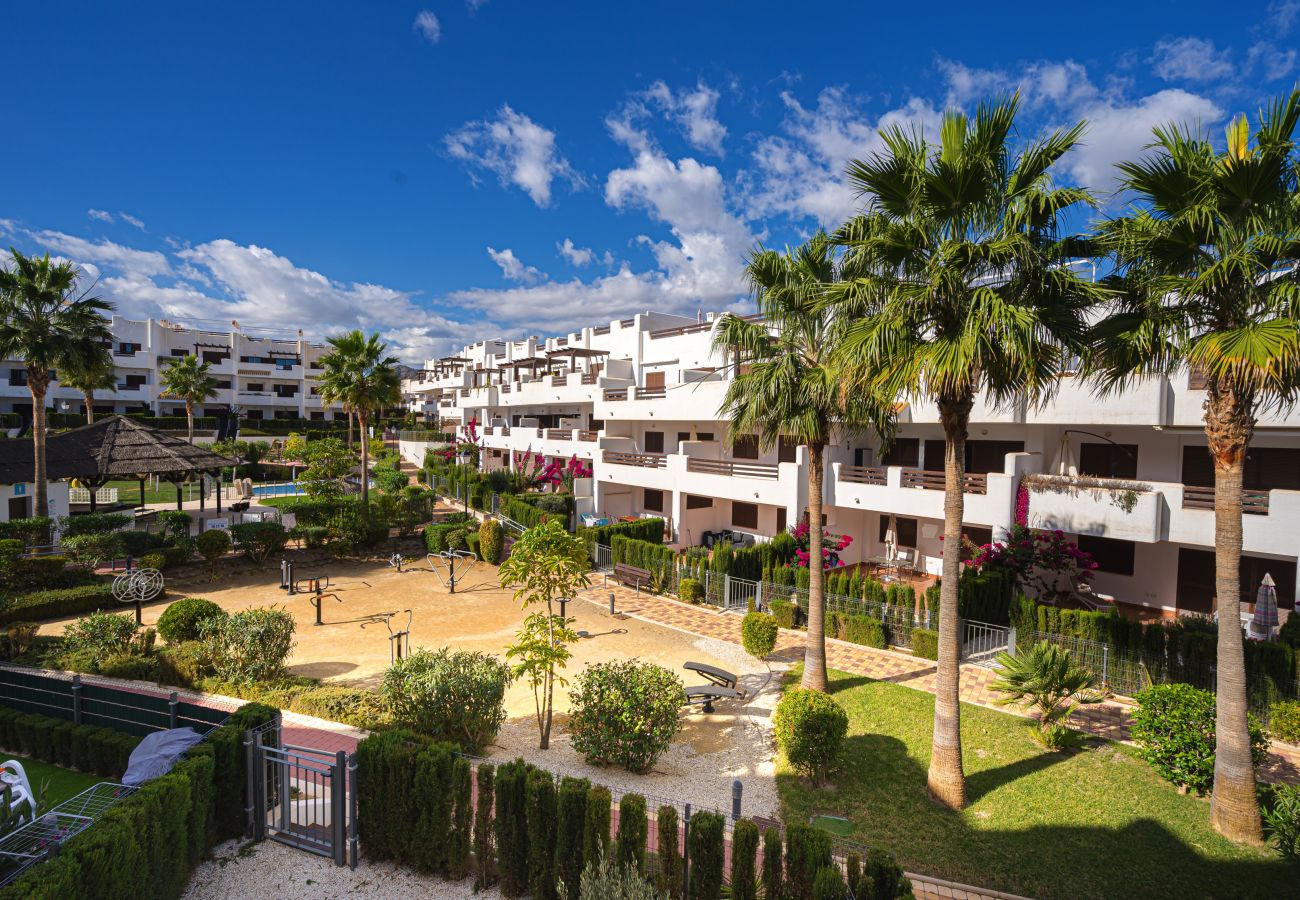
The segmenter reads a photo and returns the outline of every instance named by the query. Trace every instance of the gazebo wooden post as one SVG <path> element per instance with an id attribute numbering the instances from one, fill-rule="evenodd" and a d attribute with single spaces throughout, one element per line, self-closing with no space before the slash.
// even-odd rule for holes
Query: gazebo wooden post
<path id="1" fill-rule="evenodd" d="M 221 503 L 222 483 L 222 469 L 216 469 L 216 487 L 215 492 L 216 506 L 216 510 L 219 516 L 222 511 Z"/>
<path id="2" fill-rule="evenodd" d="M 183 510 L 183 495 L 180 481 L 176 479 L 173 483 L 175 487 L 176 495 L 176 510 Z"/>
<path id="3" fill-rule="evenodd" d="M 142 514 L 146 507 L 146 480 L 147 476 L 144 474 L 138 474 L 139 496 L 139 507 Z"/>

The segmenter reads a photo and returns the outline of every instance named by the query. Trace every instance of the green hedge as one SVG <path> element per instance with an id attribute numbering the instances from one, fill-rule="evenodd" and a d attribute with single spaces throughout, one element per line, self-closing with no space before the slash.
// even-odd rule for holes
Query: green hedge
<path id="1" fill-rule="evenodd" d="M 690 819 L 689 843 L 691 874 L 691 900 L 721 900 L 724 865 L 724 820 L 721 814 L 706 811 L 697 813 Z"/>
<path id="2" fill-rule="evenodd" d="M 911 636 L 912 651 L 914 656 L 937 661 L 938 657 L 938 631 L 930 629 L 913 628 Z"/>
<path id="3" fill-rule="evenodd" d="M 0 706 L 0 748 L 66 768 L 72 768 L 118 780 L 126 769 L 130 754 L 141 739 L 133 735 L 107 728 L 88 725 L 75 725 L 65 719 L 25 712 L 5 706 Z"/>
<path id="4" fill-rule="evenodd" d="M 35 592 L 17 597 L 0 615 L 0 624 L 50 619 L 90 613 L 99 610 L 119 611 L 125 606 L 113 597 L 110 583 L 100 582 L 94 584 Z"/>
<path id="5" fill-rule="evenodd" d="M 959 611 L 962 619 L 998 625 L 1010 624 L 1010 611 L 1018 591 L 1015 575 L 1008 570 L 996 569 L 981 571 L 970 568 L 963 573 L 959 582 Z"/>
<path id="6" fill-rule="evenodd" d="M 647 518 L 629 522 L 620 522 L 606 525 L 583 528 L 579 530 L 580 535 L 588 546 L 599 544 L 612 547 L 612 542 L 617 535 L 630 539 L 661 544 L 663 540 L 664 520 L 660 518 Z"/>
<path id="7" fill-rule="evenodd" d="M 660 543 L 636 539 L 621 535 L 614 535 L 611 539 L 611 558 L 613 564 L 625 564 L 649 570 L 651 574 L 650 590 L 660 590 L 673 583 L 677 565 L 678 556 L 676 552 Z"/>

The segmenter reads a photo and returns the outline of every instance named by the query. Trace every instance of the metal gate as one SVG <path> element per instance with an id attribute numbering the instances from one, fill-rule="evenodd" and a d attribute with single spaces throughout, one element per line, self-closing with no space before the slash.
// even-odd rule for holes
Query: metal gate
<path id="1" fill-rule="evenodd" d="M 730 609 L 738 609 L 743 610 L 751 607 L 755 609 L 762 609 L 762 587 L 761 583 L 724 574 L 724 588 L 725 608 Z"/>
<path id="2" fill-rule="evenodd" d="M 961 648 L 961 661 L 991 668 L 998 668 L 997 657 L 1004 652 L 1011 652 L 1014 656 L 1014 630 L 1008 627 L 970 620 L 961 620 L 962 637 Z"/>
<path id="3" fill-rule="evenodd" d="M 248 833 L 253 840 L 272 839 L 334 860 L 337 865 L 357 865 L 355 759 L 343 751 L 333 752 L 281 743 L 279 721 L 246 732 L 245 743 L 247 759 Z"/>

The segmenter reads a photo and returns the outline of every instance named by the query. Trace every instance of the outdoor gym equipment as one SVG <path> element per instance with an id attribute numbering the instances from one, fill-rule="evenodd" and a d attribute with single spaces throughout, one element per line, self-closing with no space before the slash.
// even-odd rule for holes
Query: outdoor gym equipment
<path id="1" fill-rule="evenodd" d="M 403 570 L 403 566 L 410 560 L 399 552 L 394 552 L 389 558 L 388 563 L 390 567 L 395 568 L 397 572 L 401 573 Z"/>
<path id="2" fill-rule="evenodd" d="M 427 554 L 431 569 L 442 585 L 448 589 L 450 593 L 454 594 L 457 586 L 463 579 L 466 574 L 473 569 L 477 561 L 477 557 L 468 551 L 451 550 L 435 554 Z"/>
<path id="3" fill-rule="evenodd" d="M 164 587 L 164 577 L 159 570 L 152 568 L 139 568 L 121 573 L 114 578 L 111 589 L 114 598 L 123 603 L 134 603 L 135 607 L 136 625 L 142 625 L 142 603 L 150 601 L 161 595 Z"/>
<path id="4" fill-rule="evenodd" d="M 390 635 L 390 664 L 402 659 L 410 654 L 410 628 L 412 620 L 412 609 L 401 610 L 407 615 L 407 621 L 404 629 L 396 631 L 392 630 L 392 619 L 399 614 L 395 612 L 385 614 L 385 623 Z"/>
<path id="5" fill-rule="evenodd" d="M 328 575 L 319 575 L 302 578 L 295 583 L 291 583 L 290 594 L 303 593 L 311 594 L 309 601 L 315 609 L 316 617 L 315 626 L 324 625 L 322 618 L 322 609 L 325 592 L 330 586 L 330 580 Z M 330 595 L 338 602 L 342 603 L 342 598 L 331 591 Z"/>

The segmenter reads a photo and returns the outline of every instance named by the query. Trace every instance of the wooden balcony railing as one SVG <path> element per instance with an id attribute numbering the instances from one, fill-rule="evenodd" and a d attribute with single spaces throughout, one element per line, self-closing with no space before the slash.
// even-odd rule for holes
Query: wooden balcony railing
<path id="1" fill-rule="evenodd" d="M 870 466 L 840 466 L 840 481 L 851 483 L 883 486 L 887 485 L 887 471 L 886 467 Z"/>
<path id="2" fill-rule="evenodd" d="M 551 385 L 554 387 L 562 387 L 568 385 L 568 377 L 567 373 L 562 375 L 553 375 L 551 379 Z"/>
<path id="3" fill-rule="evenodd" d="M 1215 491 L 1214 487 L 1184 486 L 1182 508 L 1187 509 L 1201 509 L 1214 510 Z M 1265 515 L 1269 514 L 1269 492 L 1260 490 L 1242 490 L 1242 510 L 1244 514 Z"/>
<path id="4" fill-rule="evenodd" d="M 666 387 L 661 386 L 655 387 L 640 387 L 636 388 L 636 399 L 660 399 L 666 397 Z"/>
<path id="5" fill-rule="evenodd" d="M 696 324 L 659 330 L 650 333 L 648 337 L 652 340 L 708 331 L 712 326 L 713 322 L 705 322 Z"/>
<path id="6" fill-rule="evenodd" d="M 930 490 L 945 490 L 945 475 L 943 471 L 935 471 L 910 468 L 903 468 L 901 475 L 901 486 L 905 488 L 918 488 Z M 982 495 L 987 494 L 987 474 L 980 474 L 968 473 L 965 477 L 963 487 L 963 493 Z"/>
<path id="7" fill-rule="evenodd" d="M 608 464 L 623 465 L 650 468 L 666 468 L 667 463 L 666 456 L 655 454 L 636 453 L 606 450 L 603 454 L 603 461 Z"/>
<path id="8" fill-rule="evenodd" d="M 595 385 L 597 382 L 597 375 L 593 373 L 586 373 L 581 375 L 581 385 Z"/>
<path id="9" fill-rule="evenodd" d="M 599 436 L 599 431 L 595 430 L 583 430 L 577 432 L 577 440 L 584 442 L 595 442 Z"/>
<path id="10" fill-rule="evenodd" d="M 619 389 L 606 389 L 603 393 L 603 399 L 608 402 L 619 401 L 624 401 L 628 399 L 629 395 L 629 390 L 624 387 Z"/>
<path id="11" fill-rule="evenodd" d="M 499 390 L 501 394 L 506 394 L 511 393 L 512 389 L 512 385 L 507 383 L 501 385 Z"/>
<path id="12" fill-rule="evenodd" d="M 771 480 L 777 480 L 779 476 L 778 464 L 704 459 L 689 457 L 687 461 L 687 471 Z"/>
<path id="13" fill-rule="evenodd" d="M 573 429 L 547 429 L 544 436 L 548 439 L 553 440 L 573 440 Z"/>

